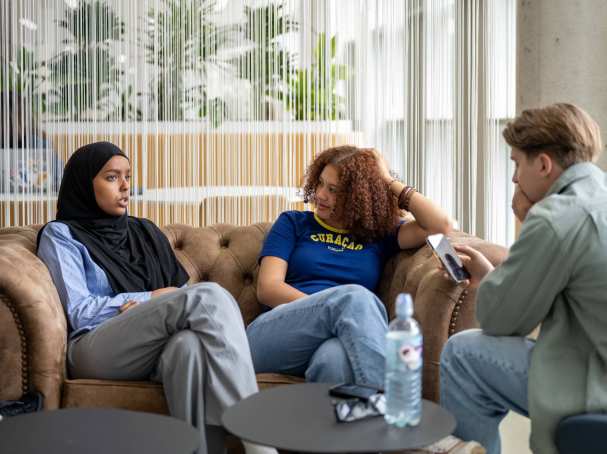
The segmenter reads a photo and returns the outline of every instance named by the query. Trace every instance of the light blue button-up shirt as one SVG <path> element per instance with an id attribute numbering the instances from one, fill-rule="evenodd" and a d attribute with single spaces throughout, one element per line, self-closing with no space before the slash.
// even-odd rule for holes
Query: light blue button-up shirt
<path id="1" fill-rule="evenodd" d="M 119 314 L 119 308 L 129 300 L 143 302 L 151 299 L 151 291 L 141 292 L 116 294 L 111 287 L 106 274 L 103 269 L 93 261 L 87 248 L 81 243 L 72 237 L 68 226 L 60 222 L 52 222 L 46 226 L 41 236 L 38 251 L 38 256 L 47 266 L 57 290 L 68 319 L 70 327 L 70 339 L 78 335 L 91 330 L 110 318 Z"/>

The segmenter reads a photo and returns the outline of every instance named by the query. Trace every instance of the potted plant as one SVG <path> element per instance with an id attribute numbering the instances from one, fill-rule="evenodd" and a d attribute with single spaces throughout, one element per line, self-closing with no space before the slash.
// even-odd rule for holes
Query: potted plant
<path id="1" fill-rule="evenodd" d="M 33 114 L 37 114 L 44 113 L 46 109 L 46 94 L 41 90 L 41 86 L 44 81 L 43 72 L 44 66 L 44 62 L 39 61 L 33 51 L 25 47 L 21 47 L 17 52 L 16 57 L 13 61 L 4 62 L 3 66 L 7 69 L 0 72 L 0 93 L 7 97 L 10 92 L 15 94 L 20 98 L 28 99 L 28 105 Z"/>
<path id="2" fill-rule="evenodd" d="M 250 116 L 251 120 L 272 120 L 271 109 L 272 100 L 279 100 L 287 94 L 288 82 L 294 73 L 293 60 L 293 54 L 281 45 L 279 38 L 288 33 L 298 30 L 298 24 L 286 11 L 285 3 L 281 1 L 257 7 L 244 6 L 245 22 L 241 25 L 240 30 L 244 41 L 243 50 L 231 61 L 237 66 L 239 78 L 249 81 L 251 89 L 251 103 L 252 107 Z"/>
<path id="3" fill-rule="evenodd" d="M 63 41 L 64 48 L 47 62 L 49 75 L 48 80 L 51 85 L 48 101 L 48 110 L 54 120 L 65 121 L 100 120 L 117 119 L 124 120 L 141 119 L 141 112 L 131 104 L 132 86 L 122 90 L 124 71 L 118 64 L 111 47 L 124 41 L 125 24 L 103 0 L 79 1 L 74 8 L 67 8 L 62 19 L 58 21 L 58 26 L 69 34 Z"/>
<path id="4" fill-rule="evenodd" d="M 225 103 L 218 97 L 209 96 L 208 86 L 209 72 L 213 70 L 230 73 L 233 69 L 216 55 L 231 39 L 236 30 L 234 25 L 221 26 L 210 20 L 216 7 L 216 0 L 164 0 L 162 9 L 151 8 L 148 12 L 145 34 L 147 39 L 144 46 L 147 63 L 153 66 L 155 70 L 150 89 L 151 101 L 155 108 L 155 119 L 162 121 L 179 121 L 188 119 L 209 118 L 215 126 L 225 118 Z"/>
<path id="5" fill-rule="evenodd" d="M 346 119 L 345 97 L 338 93 L 337 88 L 339 82 L 348 80 L 348 66 L 337 62 L 337 40 L 335 36 L 331 37 L 328 44 L 325 33 L 319 33 L 313 53 L 313 59 L 309 67 L 296 70 L 289 82 L 290 92 L 283 99 L 289 111 L 293 112 L 295 120 L 327 120 L 332 121 Z"/>

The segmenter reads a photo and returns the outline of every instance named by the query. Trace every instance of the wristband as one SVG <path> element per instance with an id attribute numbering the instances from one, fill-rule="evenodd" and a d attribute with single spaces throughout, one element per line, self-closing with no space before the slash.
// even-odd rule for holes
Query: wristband
<path id="1" fill-rule="evenodd" d="M 409 211 L 409 206 L 410 200 L 413 194 L 416 190 L 414 187 L 410 186 L 405 186 L 401 192 L 398 198 L 398 207 L 407 211 Z"/>

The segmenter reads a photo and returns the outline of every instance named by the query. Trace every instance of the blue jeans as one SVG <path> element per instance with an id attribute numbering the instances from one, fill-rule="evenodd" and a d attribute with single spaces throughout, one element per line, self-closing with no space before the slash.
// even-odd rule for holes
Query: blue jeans
<path id="1" fill-rule="evenodd" d="M 441 405 L 455 416 L 457 423 L 455 435 L 465 440 L 476 440 L 486 448 L 488 454 L 498 454 L 502 451 L 498 426 L 510 409 L 528 418 L 528 408 L 527 391 L 529 362 L 535 342 L 521 337 L 494 337 L 483 334 L 481 330 L 475 329 L 461 332 L 455 335 L 448 340 L 441 355 L 440 379 Z"/>
<path id="2" fill-rule="evenodd" d="M 333 383 L 352 382 L 383 387 L 385 364 L 385 337 L 387 330 L 387 316 L 385 307 L 376 295 L 360 285 L 351 284 L 334 287 L 279 306 L 259 316 L 248 326 L 247 333 L 256 373 L 271 372 L 305 377 L 307 381 Z"/>

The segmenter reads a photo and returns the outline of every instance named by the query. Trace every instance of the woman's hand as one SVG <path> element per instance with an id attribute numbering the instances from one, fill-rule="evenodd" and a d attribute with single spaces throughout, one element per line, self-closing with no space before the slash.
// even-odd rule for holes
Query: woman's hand
<path id="1" fill-rule="evenodd" d="M 388 184 L 395 180 L 391 174 L 388 166 L 383 156 L 378 151 L 374 149 L 372 152 L 375 158 L 381 178 Z"/>
<path id="2" fill-rule="evenodd" d="M 453 246 L 462 261 L 464 266 L 470 275 L 471 276 L 468 283 L 471 287 L 478 287 L 482 279 L 489 273 L 494 270 L 494 266 L 491 263 L 482 253 L 471 247 L 463 245 L 454 244 Z"/>
<path id="3" fill-rule="evenodd" d="M 162 288 L 152 291 L 151 296 L 152 298 L 160 296 L 164 294 L 172 292 L 179 289 L 176 287 L 165 287 L 167 288 Z"/>
<path id="4" fill-rule="evenodd" d="M 119 313 L 123 313 L 129 309 L 139 304 L 139 302 L 135 300 L 127 300 L 127 302 L 123 304 L 119 307 Z"/>

